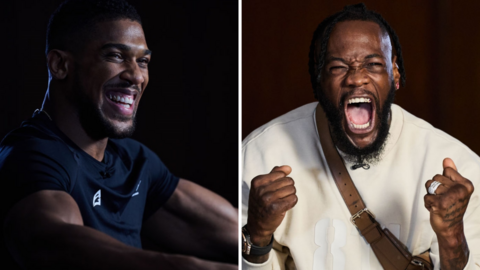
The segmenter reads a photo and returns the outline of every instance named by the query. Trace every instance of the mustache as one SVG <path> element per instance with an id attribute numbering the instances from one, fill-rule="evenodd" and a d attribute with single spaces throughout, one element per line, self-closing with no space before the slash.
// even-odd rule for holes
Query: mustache
<path id="1" fill-rule="evenodd" d="M 138 85 L 133 84 L 126 82 L 122 82 L 118 83 L 114 83 L 110 84 L 104 86 L 104 89 L 119 88 L 127 88 L 136 90 L 137 92 L 141 92 L 141 91 Z"/>
<path id="2" fill-rule="evenodd" d="M 355 94 L 353 93 L 362 94 L 366 94 L 372 96 L 377 106 L 378 104 L 378 98 L 371 92 L 362 88 L 360 89 L 353 89 L 348 92 L 343 93 L 340 99 L 340 103 L 338 107 L 343 108 L 344 102 L 346 101 L 346 97 Z"/>

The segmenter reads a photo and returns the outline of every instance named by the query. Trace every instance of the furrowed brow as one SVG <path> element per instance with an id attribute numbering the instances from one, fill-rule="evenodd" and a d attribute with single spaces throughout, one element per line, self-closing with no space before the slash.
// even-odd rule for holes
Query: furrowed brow
<path id="1" fill-rule="evenodd" d="M 346 63 L 345 59 L 337 57 L 327 56 L 326 60 L 327 64 L 329 62 L 335 61 L 339 61 L 344 63 L 347 64 L 347 61 Z"/>
<path id="2" fill-rule="evenodd" d="M 378 58 L 376 57 L 380 58 L 383 58 L 383 56 L 379 54 L 369 54 L 371 55 L 367 55 L 364 59 L 365 59 Z"/>

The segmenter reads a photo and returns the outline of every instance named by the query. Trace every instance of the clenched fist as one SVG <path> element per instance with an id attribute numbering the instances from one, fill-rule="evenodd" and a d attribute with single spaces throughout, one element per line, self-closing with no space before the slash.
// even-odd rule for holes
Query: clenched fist
<path id="1" fill-rule="evenodd" d="M 425 206 L 430 212 L 430 222 L 433 230 L 436 233 L 439 247 L 440 263 L 440 269 L 444 270 L 455 269 L 463 269 L 467 263 L 469 255 L 469 250 L 464 232 L 463 219 L 466 210 L 471 196 L 474 190 L 472 182 L 459 174 L 455 165 L 451 159 L 447 158 L 443 161 L 444 174 L 434 176 L 433 179 L 426 182 L 427 193 L 424 197 Z M 435 180 L 440 183 L 434 193 L 437 195 L 428 194 L 428 189 Z"/>
<path id="2" fill-rule="evenodd" d="M 270 173 L 265 175 L 259 175 L 252 180 L 251 184 L 248 207 L 248 212 L 247 229 L 250 233 L 251 241 L 254 245 L 261 246 L 267 246 L 269 243 L 275 230 L 281 223 L 287 211 L 293 207 L 297 202 L 296 190 L 294 186 L 294 180 L 288 176 L 292 170 L 289 166 L 281 166 L 279 167 L 274 167 Z"/>
<path id="3" fill-rule="evenodd" d="M 428 194 L 424 196 L 425 206 L 430 212 L 430 221 L 433 229 L 437 235 L 444 236 L 448 236 L 463 229 L 463 217 L 467 208 L 469 201 L 474 189 L 473 185 L 471 181 L 463 177 L 458 173 L 455 165 L 451 159 L 447 158 L 443 161 L 444 170 L 443 174 L 434 176 L 433 179 L 426 182 L 427 193 L 428 193 L 428 189 L 433 182 L 436 181 L 441 183 L 435 191 L 435 195 Z"/>

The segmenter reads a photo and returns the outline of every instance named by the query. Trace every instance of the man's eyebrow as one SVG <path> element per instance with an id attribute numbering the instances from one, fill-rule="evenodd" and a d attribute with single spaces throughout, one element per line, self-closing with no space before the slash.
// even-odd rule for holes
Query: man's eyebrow
<path id="1" fill-rule="evenodd" d="M 120 50 L 129 51 L 131 50 L 131 47 L 124 44 L 112 43 L 107 43 L 101 47 L 102 50 L 111 48 L 115 48 Z"/>
<path id="2" fill-rule="evenodd" d="M 132 48 L 129 46 L 124 44 L 114 43 L 108 43 L 104 45 L 100 48 L 103 50 L 111 48 L 114 48 L 125 51 L 130 51 Z M 152 51 L 148 49 L 145 49 L 144 51 L 144 55 L 151 55 L 152 53 Z"/>
<path id="3" fill-rule="evenodd" d="M 379 58 L 383 58 L 383 56 L 379 54 L 374 53 L 376 54 L 371 54 L 366 56 L 364 59 L 369 59 L 379 57 Z"/>
<path id="4" fill-rule="evenodd" d="M 335 61 L 339 61 L 345 63 L 346 63 L 345 59 L 337 57 L 327 56 L 326 61 L 328 62 Z"/>

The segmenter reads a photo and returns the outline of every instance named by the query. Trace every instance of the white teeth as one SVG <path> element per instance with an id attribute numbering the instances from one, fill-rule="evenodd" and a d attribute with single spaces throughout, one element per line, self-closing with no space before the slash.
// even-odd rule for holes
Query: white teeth
<path id="1" fill-rule="evenodd" d="M 125 104 L 121 104 L 122 106 L 126 108 L 130 108 L 131 105 Z"/>
<path id="2" fill-rule="evenodd" d="M 111 100 L 124 103 L 128 104 L 129 108 L 133 103 L 133 98 L 128 97 L 124 97 L 113 95 L 110 94 L 109 97 Z"/>
<path id="3" fill-rule="evenodd" d="M 348 104 L 359 103 L 371 103 L 371 102 L 370 98 L 353 98 L 349 100 L 348 103 Z"/>
<path id="4" fill-rule="evenodd" d="M 355 128 L 358 129 L 365 129 L 369 127 L 370 126 L 370 122 L 368 122 L 362 125 L 357 125 L 352 123 L 351 125 Z"/>

